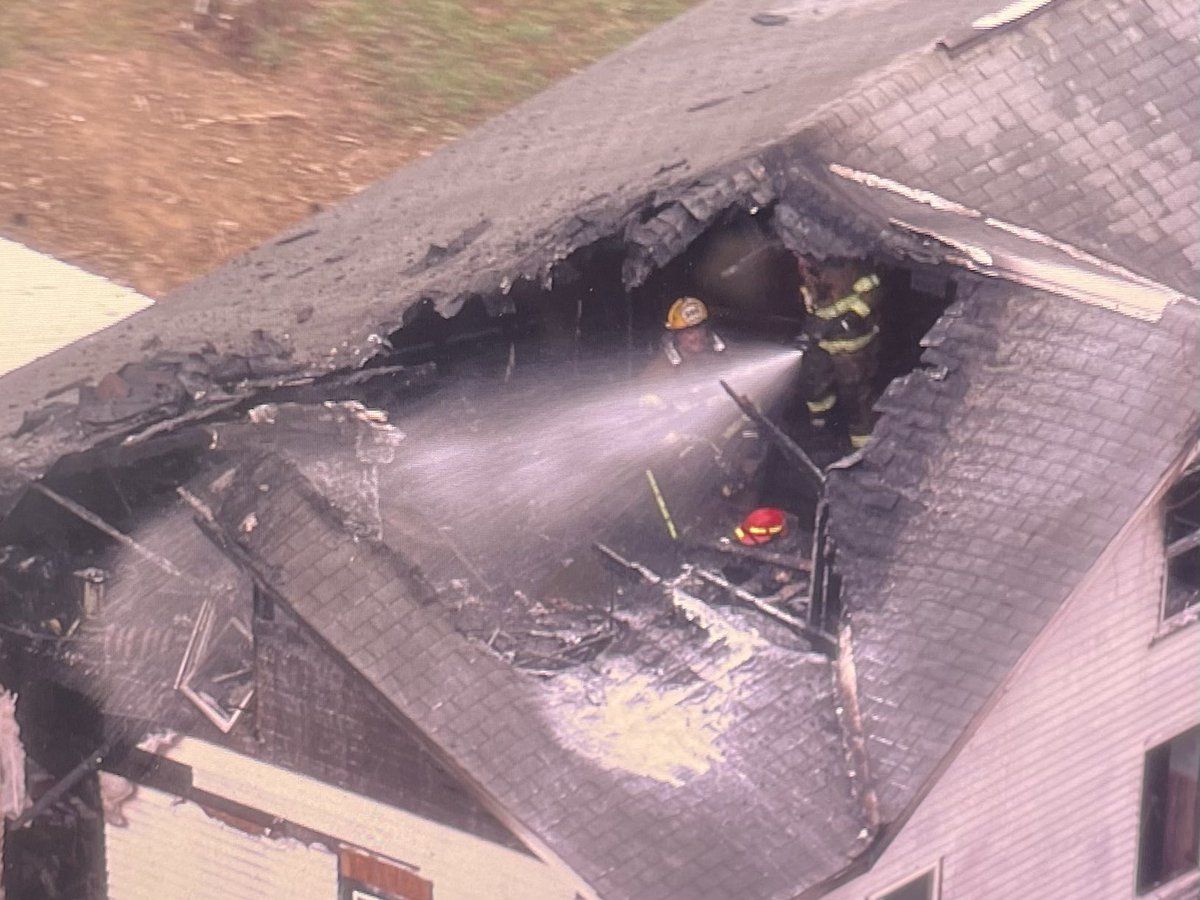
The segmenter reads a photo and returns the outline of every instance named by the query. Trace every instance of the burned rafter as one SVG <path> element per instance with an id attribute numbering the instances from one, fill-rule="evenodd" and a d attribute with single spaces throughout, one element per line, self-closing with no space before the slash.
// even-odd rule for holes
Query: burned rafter
<path id="1" fill-rule="evenodd" d="M 775 443 L 789 461 L 809 478 L 819 494 L 823 492 L 826 480 L 824 472 L 817 466 L 803 449 L 779 426 L 759 410 L 757 406 L 746 396 L 738 394 L 723 380 L 719 383 L 750 421 L 762 429 L 767 439 Z"/>
<path id="2" fill-rule="evenodd" d="M 25 827 L 52 807 L 67 795 L 74 787 L 99 768 L 112 750 L 115 740 L 108 739 L 77 763 L 75 767 L 62 777 L 8 826 L 14 832 Z"/>
<path id="3" fill-rule="evenodd" d="M 174 563 L 125 534 L 88 509 L 41 483 L 34 483 L 31 488 L 101 532 L 144 558 L 173 577 L 184 578 L 184 574 Z"/>
<path id="4" fill-rule="evenodd" d="M 772 597 L 761 597 L 733 583 L 720 574 L 709 569 L 688 563 L 673 577 L 664 577 L 639 561 L 628 558 L 605 544 L 595 543 L 595 547 L 602 555 L 638 576 L 648 584 L 663 590 L 676 608 L 682 602 L 684 609 L 698 605 L 707 608 L 707 603 L 684 588 L 685 583 L 694 577 L 719 589 L 736 604 L 750 608 L 784 626 L 831 658 L 836 657 L 837 643 L 833 636 L 772 603 Z"/>
<path id="5" fill-rule="evenodd" d="M 754 212 L 775 200 L 775 191 L 768 171 L 758 159 L 752 159 L 730 171 L 694 181 L 684 186 L 656 194 L 650 204 L 648 216 L 631 220 L 625 227 L 623 238 L 627 251 L 622 277 L 627 290 L 645 283 L 652 273 L 682 254 L 723 215 L 734 208 Z"/>

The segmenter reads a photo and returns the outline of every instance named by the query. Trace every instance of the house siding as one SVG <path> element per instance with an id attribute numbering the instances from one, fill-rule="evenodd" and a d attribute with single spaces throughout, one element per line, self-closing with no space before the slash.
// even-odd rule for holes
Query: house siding
<path id="1" fill-rule="evenodd" d="M 837 900 L 861 900 L 943 860 L 943 898 L 1133 898 L 1144 752 L 1200 721 L 1200 642 L 1195 625 L 1155 641 L 1163 573 L 1162 525 L 1156 505 L 1139 515 L 1106 552 L 1029 653 L 986 718 L 870 872 L 828 895 Z"/>
<path id="2" fill-rule="evenodd" d="M 221 796 L 411 867 L 422 877 L 432 882 L 436 900 L 574 900 L 574 888 L 536 858 L 315 780 L 194 739 L 184 739 L 165 753 L 172 760 L 192 767 L 194 787 Z M 289 893 L 269 889 L 256 897 L 292 897 Z M 333 892 L 322 895 L 328 899 L 337 895 Z"/>
<path id="3" fill-rule="evenodd" d="M 199 806 L 141 785 L 132 799 L 124 803 L 121 811 L 127 825 L 105 824 L 109 900 L 161 900 L 175 897 L 190 900 L 260 900 L 275 897 L 296 900 L 334 900 L 338 889 L 338 857 L 323 847 L 310 847 L 294 840 L 281 840 L 247 834 L 208 816 Z"/>
<path id="4" fill-rule="evenodd" d="M 0 347 L 0 376 L 112 325 L 153 304 L 152 300 L 118 284 L 12 241 L 0 239 Z"/>

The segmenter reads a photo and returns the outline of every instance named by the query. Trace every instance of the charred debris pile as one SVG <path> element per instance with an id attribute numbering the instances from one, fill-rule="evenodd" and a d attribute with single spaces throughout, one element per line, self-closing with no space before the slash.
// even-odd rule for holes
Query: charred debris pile
<path id="1" fill-rule="evenodd" d="M 834 654 L 839 613 L 836 568 L 823 490 L 826 467 L 853 464 L 843 420 L 816 429 L 798 387 L 805 365 L 792 340 L 805 329 L 798 261 L 850 260 L 878 275 L 881 362 L 869 388 L 873 396 L 920 363 L 920 339 L 953 298 L 954 282 L 939 266 L 888 256 L 877 244 L 860 249 L 799 225 L 794 209 L 751 196 L 718 211 L 696 235 L 671 225 L 672 203 L 646 209 L 622 237 L 600 237 L 550 266 L 542 279 L 516 278 L 497 296 L 468 296 L 454 316 L 442 317 L 430 302 L 410 307 L 400 328 L 376 337 L 377 352 L 362 368 L 332 373 L 303 370 L 282 342 L 260 333 L 245 356 L 157 353 L 79 389 L 78 403 L 54 402 L 27 418 L 21 432 L 64 426 L 86 434 L 91 449 L 62 457 L 39 481 L 31 483 L 0 525 L 0 591 L 4 629 L 44 645 L 69 639 L 103 608 L 106 571 L 115 552 L 141 554 L 169 574 L 177 564 L 142 545 L 138 536 L 157 513 L 186 501 L 192 480 L 215 477 L 246 449 L 266 446 L 298 464 L 363 540 L 381 541 L 419 572 L 459 629 L 521 668 L 551 674 L 636 642 L 630 633 L 688 615 L 687 605 L 731 607 L 800 648 Z M 702 299 L 724 351 L 673 367 L 661 351 L 665 321 L 673 301 L 686 295 Z M 733 536 L 746 514 L 762 506 L 783 511 L 782 532 L 759 544 Z M 665 233 L 687 246 L 672 256 Z"/>

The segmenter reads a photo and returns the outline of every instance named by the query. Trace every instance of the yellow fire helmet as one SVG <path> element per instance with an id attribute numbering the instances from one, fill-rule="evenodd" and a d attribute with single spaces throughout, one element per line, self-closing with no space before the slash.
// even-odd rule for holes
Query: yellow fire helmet
<path id="1" fill-rule="evenodd" d="M 671 306 L 668 312 L 666 322 L 666 328 L 673 331 L 681 330 L 702 324 L 708 320 L 708 309 L 702 301 L 694 297 L 683 297 L 676 300 Z"/>

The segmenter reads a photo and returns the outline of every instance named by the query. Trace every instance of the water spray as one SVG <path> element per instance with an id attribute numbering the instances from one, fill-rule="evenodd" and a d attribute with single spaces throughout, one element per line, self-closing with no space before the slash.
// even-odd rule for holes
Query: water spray
<path id="1" fill-rule="evenodd" d="M 674 368 L 659 366 L 657 358 L 632 379 L 614 372 L 611 363 L 577 380 L 559 369 L 517 372 L 507 385 L 495 382 L 447 383 L 427 410 L 397 419 L 408 436 L 392 463 L 379 473 L 384 505 L 389 496 L 403 499 L 404 508 L 416 510 L 491 582 L 509 582 L 552 569 L 572 547 L 591 546 L 598 536 L 616 532 L 648 517 L 658 521 L 657 532 L 678 540 L 685 520 L 706 503 L 713 486 L 687 480 L 688 473 L 706 471 L 703 463 L 720 454 L 723 443 L 749 423 L 720 385 L 726 380 L 761 409 L 769 409 L 790 385 L 801 354 L 794 349 L 770 344 L 740 344 L 725 353 L 701 357 Z"/>

